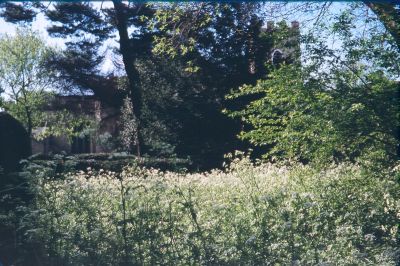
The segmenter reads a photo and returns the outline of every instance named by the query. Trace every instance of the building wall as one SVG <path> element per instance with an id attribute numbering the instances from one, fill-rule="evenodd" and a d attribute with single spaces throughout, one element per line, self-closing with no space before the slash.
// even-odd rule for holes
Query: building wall
<path id="1" fill-rule="evenodd" d="M 99 125 L 99 130 L 94 134 L 86 138 L 81 138 L 75 137 L 71 140 L 64 136 L 56 137 L 52 136 L 40 141 L 32 140 L 32 150 L 33 154 L 40 153 L 45 153 L 43 154 L 65 152 L 69 154 L 80 153 L 90 153 L 109 152 L 110 150 L 100 144 L 97 140 L 99 135 L 107 133 L 113 137 L 111 138 L 116 138 L 118 133 L 119 109 L 100 104 L 102 103 L 92 96 L 57 96 L 55 100 L 47 106 L 44 112 L 51 112 L 65 109 L 77 114 L 82 114 L 94 119 Z"/>

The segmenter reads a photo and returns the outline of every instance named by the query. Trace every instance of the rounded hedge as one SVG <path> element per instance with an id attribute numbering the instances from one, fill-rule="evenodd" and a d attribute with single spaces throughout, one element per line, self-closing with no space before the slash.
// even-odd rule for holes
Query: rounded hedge
<path id="1" fill-rule="evenodd" d="M 21 123 L 6 112 L 0 112 L 0 165 L 4 172 L 10 172 L 18 170 L 19 162 L 20 160 L 29 156 L 31 152 L 31 145 L 29 136 L 27 132 Z"/>

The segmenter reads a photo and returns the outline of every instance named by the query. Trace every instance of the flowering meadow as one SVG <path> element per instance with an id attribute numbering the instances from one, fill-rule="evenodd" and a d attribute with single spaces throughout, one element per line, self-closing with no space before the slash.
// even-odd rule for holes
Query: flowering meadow
<path id="1" fill-rule="evenodd" d="M 400 252 L 399 237 L 400 203 L 399 171 L 395 169 L 387 172 L 381 177 L 372 177 L 368 171 L 358 166 L 341 164 L 322 170 L 300 165 L 280 166 L 264 163 L 252 164 L 248 158 L 236 159 L 223 170 L 216 170 L 205 173 L 177 173 L 127 166 L 122 172 L 96 171 L 88 170 L 56 177 L 37 174 L 33 185 L 36 196 L 22 223 L 25 244 L 36 248 L 34 252 L 42 265 L 301 265 L 396 265 L 399 261 Z"/>

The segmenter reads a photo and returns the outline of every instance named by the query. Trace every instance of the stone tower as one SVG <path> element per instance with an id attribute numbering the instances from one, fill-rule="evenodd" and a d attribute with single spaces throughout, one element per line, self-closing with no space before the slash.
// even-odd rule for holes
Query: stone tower
<path id="1" fill-rule="evenodd" d="M 262 33 L 272 37 L 273 44 L 269 56 L 266 60 L 270 62 L 274 65 L 277 66 L 282 63 L 291 64 L 299 61 L 301 55 L 300 52 L 300 26 L 298 21 L 292 21 L 290 27 L 287 26 L 285 22 L 280 22 L 276 24 L 272 21 L 268 21 L 266 26 L 261 29 Z"/>

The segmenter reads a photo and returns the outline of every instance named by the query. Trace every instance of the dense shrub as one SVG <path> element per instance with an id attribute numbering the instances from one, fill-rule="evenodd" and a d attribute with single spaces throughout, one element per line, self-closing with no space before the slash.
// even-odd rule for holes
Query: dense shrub
<path id="1" fill-rule="evenodd" d="M 366 73 L 364 83 L 352 80 L 354 74 L 344 71 L 337 71 L 334 78 L 330 78 L 327 87 L 323 86 L 324 81 L 313 78 L 313 74 L 294 65 L 288 65 L 272 72 L 269 79 L 259 81 L 255 86 L 245 85 L 227 97 L 235 99 L 252 95 L 257 98 L 240 110 L 228 112 L 233 117 L 241 118 L 248 126 L 243 128 L 239 138 L 249 141 L 259 147 L 269 148 L 263 156 L 277 160 L 294 160 L 324 164 L 347 161 L 385 167 L 395 162 L 399 157 L 397 150 L 400 144 L 397 129 L 399 125 L 399 83 L 386 78 L 381 72 Z"/>
<path id="2" fill-rule="evenodd" d="M 28 134 L 21 123 L 19 122 L 9 114 L 4 112 L 0 112 L 0 164 L 5 172 L 9 172 L 14 171 L 18 169 L 18 164 L 20 160 L 29 156 L 30 154 L 30 139 Z"/>
<path id="3" fill-rule="evenodd" d="M 38 154 L 30 157 L 29 160 L 25 161 L 25 165 L 29 168 L 36 167 L 43 167 L 55 174 L 73 172 L 90 168 L 94 170 L 100 170 L 100 169 L 118 172 L 122 171 L 123 167 L 127 165 L 135 165 L 148 168 L 155 168 L 163 170 L 178 171 L 186 169 L 191 169 L 192 167 L 190 160 L 178 158 L 161 158 L 145 157 L 137 158 L 136 156 L 123 153 L 99 153 L 95 154 L 78 154 L 70 156 L 59 154 L 52 155 Z"/>
<path id="4" fill-rule="evenodd" d="M 25 178 L 18 173 L 4 173 L 0 166 L 0 265 L 13 265 L 13 260 L 20 255 L 18 251 L 20 247 L 16 244 L 24 237 L 18 233 L 19 219 L 26 213 L 21 211 L 21 206 L 25 206 L 29 204 L 33 198 L 30 192 L 29 184 L 26 182 Z"/>
<path id="5" fill-rule="evenodd" d="M 352 165 L 337 165 L 325 170 L 316 170 L 303 165 L 288 166 L 279 168 L 270 164 L 253 165 L 247 158 L 235 161 L 223 171 L 218 170 L 202 174 L 181 174 L 129 167 L 119 173 L 108 171 L 88 171 L 65 175 L 63 179 L 55 179 L 45 176 L 42 171 L 37 171 L 32 182 L 37 196 L 35 204 L 23 219 L 21 229 L 25 235 L 25 244 L 36 244 L 37 264 L 64 265 L 197 265 L 202 264 L 239 265 L 395 265 L 399 260 L 400 187 L 396 179 L 399 175 L 399 169 L 389 171 L 384 178 L 375 178 L 358 166 Z"/>
<path id="6" fill-rule="evenodd" d="M 8 258 L 15 256 L 15 243 L 16 237 L 15 233 L 18 225 L 18 219 L 16 207 L 27 203 L 32 198 L 28 192 L 26 182 L 15 171 L 19 171 L 19 164 L 20 160 L 30 155 L 30 139 L 28 134 L 21 123 L 7 113 L 0 111 L 0 263 L 9 263 Z"/>

